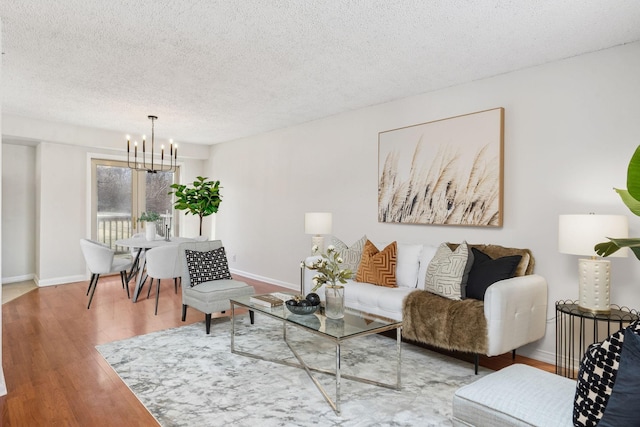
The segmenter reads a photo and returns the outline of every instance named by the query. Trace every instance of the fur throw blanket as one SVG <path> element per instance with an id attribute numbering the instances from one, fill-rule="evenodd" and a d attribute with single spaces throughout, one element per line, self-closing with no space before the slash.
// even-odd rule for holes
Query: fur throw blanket
<path id="1" fill-rule="evenodd" d="M 475 299 L 453 300 L 442 297 L 423 290 L 417 290 L 406 296 L 403 306 L 403 327 L 402 334 L 403 338 L 445 349 L 482 354 L 486 354 L 488 347 L 487 326 L 484 314 L 484 302 Z"/>

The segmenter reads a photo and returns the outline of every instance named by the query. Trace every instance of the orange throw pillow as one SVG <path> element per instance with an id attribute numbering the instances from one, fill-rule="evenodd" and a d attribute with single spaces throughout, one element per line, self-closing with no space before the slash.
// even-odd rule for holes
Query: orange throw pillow
<path id="1" fill-rule="evenodd" d="M 395 272 L 396 272 L 397 243 L 395 241 L 390 244 L 381 251 L 371 242 L 368 239 L 365 244 L 356 277 L 356 281 L 369 283 L 381 286 L 390 287 L 397 287 Z"/>

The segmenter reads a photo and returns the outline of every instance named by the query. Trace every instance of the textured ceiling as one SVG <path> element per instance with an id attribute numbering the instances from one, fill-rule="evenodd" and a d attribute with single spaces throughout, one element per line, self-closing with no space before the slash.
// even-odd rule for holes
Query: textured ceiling
<path id="1" fill-rule="evenodd" d="M 303 122 L 634 41 L 640 40 L 640 1 L 527 0 L 404 0 L 319 1 L 293 0 L 214 1 L 210 0 L 59 0 L 2 0 L 0 7 L 2 22 L 2 91 L 3 113 L 130 133 L 149 133 L 149 114 L 157 115 L 156 136 L 184 142 L 207 144 L 239 138 Z"/>

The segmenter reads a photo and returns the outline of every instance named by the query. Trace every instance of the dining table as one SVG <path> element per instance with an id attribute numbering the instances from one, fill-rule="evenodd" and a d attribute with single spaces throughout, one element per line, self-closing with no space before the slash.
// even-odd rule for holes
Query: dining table
<path id="1" fill-rule="evenodd" d="M 142 236 L 116 240 L 115 244 L 120 246 L 138 249 L 137 250 L 132 266 L 127 276 L 127 283 L 136 275 L 136 283 L 131 301 L 136 302 L 147 278 L 145 270 L 146 264 L 146 259 L 145 254 L 147 250 L 157 247 L 168 245 L 178 245 L 184 242 L 193 242 L 195 239 L 183 237 L 172 237 L 168 240 L 162 237 L 157 237 L 153 240 L 148 240 Z"/>

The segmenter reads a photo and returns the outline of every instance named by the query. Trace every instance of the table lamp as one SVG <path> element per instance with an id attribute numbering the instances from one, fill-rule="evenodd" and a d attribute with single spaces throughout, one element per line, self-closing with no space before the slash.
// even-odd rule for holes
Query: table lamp
<path id="1" fill-rule="evenodd" d="M 317 245 L 320 252 L 324 252 L 324 239 L 322 234 L 330 234 L 332 230 L 332 214 L 325 212 L 314 212 L 310 213 L 305 213 L 305 234 L 312 234 L 312 247 Z"/>
<path id="2" fill-rule="evenodd" d="M 589 214 L 585 215 L 559 215 L 559 252 L 567 254 L 589 256 L 591 258 L 579 258 L 579 298 L 578 309 L 595 313 L 610 313 L 610 261 L 597 257 L 594 247 L 597 243 L 606 242 L 608 237 L 615 238 L 628 238 L 628 218 L 623 215 L 602 215 Z M 609 257 L 627 257 L 627 252 L 626 248 L 622 248 Z"/>

